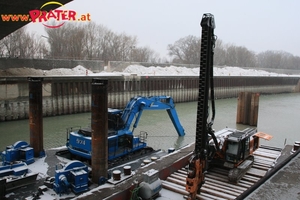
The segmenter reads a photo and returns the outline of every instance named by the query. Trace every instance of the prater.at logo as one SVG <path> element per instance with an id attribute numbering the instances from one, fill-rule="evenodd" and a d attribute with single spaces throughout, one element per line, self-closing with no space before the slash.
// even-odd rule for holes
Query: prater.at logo
<path id="1" fill-rule="evenodd" d="M 39 10 L 33 10 L 29 11 L 30 18 L 33 23 L 38 22 L 40 22 L 45 26 L 49 28 L 58 28 L 65 24 L 66 21 L 90 21 L 90 15 L 89 13 L 82 15 L 81 14 L 79 18 L 77 18 L 77 12 L 73 10 L 61 9 L 51 10 L 48 12 L 44 10 L 46 7 L 52 4 L 55 4 L 63 7 L 64 5 L 59 2 L 54 1 L 50 1 L 42 5 Z M 54 20 L 55 21 L 59 23 L 55 25 L 49 25 L 50 20 Z"/>

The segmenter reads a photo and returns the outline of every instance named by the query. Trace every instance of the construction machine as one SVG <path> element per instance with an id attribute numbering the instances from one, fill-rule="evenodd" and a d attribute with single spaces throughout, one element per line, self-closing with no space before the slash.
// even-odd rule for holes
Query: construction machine
<path id="1" fill-rule="evenodd" d="M 222 130 L 215 133 L 212 127 L 215 117 L 214 87 L 213 74 L 213 59 L 216 37 L 214 34 L 215 25 L 214 16 L 209 13 L 203 15 L 200 25 L 202 26 L 201 41 L 200 65 L 199 84 L 199 90 L 197 110 L 196 129 L 195 148 L 192 156 L 190 157 L 187 169 L 186 189 L 189 193 L 188 198 L 190 200 L 196 199 L 197 193 L 200 193 L 200 188 L 205 182 L 205 173 L 207 172 L 208 168 L 216 165 L 229 168 L 228 180 L 231 182 L 238 182 L 247 171 L 253 164 L 254 160 L 253 153 L 259 146 L 259 138 L 262 137 L 270 140 L 270 136 L 261 132 L 257 132 L 255 128 L 248 128 L 242 131 L 228 128 Z M 211 106 L 209 106 L 209 95 L 211 100 Z M 209 116 L 212 119 L 208 120 Z M 211 109 L 211 115 L 209 112 Z"/>
<path id="2" fill-rule="evenodd" d="M 153 148 L 148 147 L 146 142 L 147 132 L 143 131 L 138 135 L 134 136 L 134 130 L 137 126 L 142 114 L 144 110 L 166 110 L 179 136 L 184 136 L 185 134 L 184 129 L 179 120 L 174 104 L 173 97 L 162 95 L 160 96 L 152 96 L 148 97 L 138 96 L 131 98 L 131 99 L 123 110 L 119 109 L 108 109 L 108 161 L 112 161 L 116 159 L 121 159 L 130 156 L 134 154 L 143 153 L 143 152 Z M 90 160 L 92 151 L 91 140 L 91 128 L 81 128 L 78 130 L 68 129 L 67 134 L 67 142 L 66 146 L 71 154 L 82 158 Z"/>

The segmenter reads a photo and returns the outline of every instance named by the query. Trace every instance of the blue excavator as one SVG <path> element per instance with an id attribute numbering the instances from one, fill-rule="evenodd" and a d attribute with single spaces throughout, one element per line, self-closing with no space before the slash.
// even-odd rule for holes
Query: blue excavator
<path id="1" fill-rule="evenodd" d="M 131 98 L 131 99 L 123 110 L 108 108 L 108 161 L 121 158 L 135 154 L 142 154 L 149 150 L 153 149 L 147 146 L 146 140 L 147 136 L 147 132 L 142 131 L 136 137 L 134 134 L 134 130 L 137 126 L 142 114 L 144 110 L 166 110 L 179 136 L 184 136 L 185 134 L 184 129 L 179 120 L 175 107 L 173 99 L 169 96 L 154 96 L 146 97 L 139 96 Z M 91 158 L 92 147 L 91 142 L 91 128 L 81 128 L 77 130 L 68 129 L 67 134 L 67 147 L 69 152 L 74 156 L 81 158 L 90 160 Z"/>

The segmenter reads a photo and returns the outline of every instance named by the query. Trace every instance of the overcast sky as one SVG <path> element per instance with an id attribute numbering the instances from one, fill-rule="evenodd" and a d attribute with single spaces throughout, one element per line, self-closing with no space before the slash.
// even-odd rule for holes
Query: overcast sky
<path id="1" fill-rule="evenodd" d="M 103 25 L 115 32 L 120 33 L 124 32 L 130 35 L 134 35 L 138 37 L 138 46 L 148 46 L 157 52 L 163 57 L 167 55 L 167 44 L 173 44 L 176 40 L 189 35 L 200 36 L 201 29 L 200 24 L 203 13 L 212 13 L 215 17 L 216 26 L 215 33 L 224 43 L 239 46 L 243 46 L 256 53 L 268 50 L 279 50 L 289 52 L 300 57 L 300 1 L 298 0 L 239 0 L 214 0 L 210 1 L 204 0 L 96 0 L 75 0 L 65 6 L 66 8 L 74 10 L 79 14 L 90 13 L 92 22 Z M 41 33 L 43 25 L 36 23 L 27 26 L 29 30 Z"/>

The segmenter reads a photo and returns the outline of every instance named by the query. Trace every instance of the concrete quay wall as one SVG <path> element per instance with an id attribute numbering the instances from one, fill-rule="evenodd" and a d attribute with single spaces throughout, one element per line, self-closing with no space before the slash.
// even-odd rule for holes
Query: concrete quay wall
<path id="1" fill-rule="evenodd" d="M 188 77 L 184 76 L 180 77 L 136 76 L 118 76 L 114 77 L 99 77 L 97 78 L 108 79 L 108 107 L 117 108 L 123 108 L 132 97 L 137 96 L 145 96 L 168 95 L 173 97 L 175 103 L 193 101 L 197 101 L 198 95 L 198 77 L 194 76 Z M 43 116 L 51 116 L 89 112 L 91 108 L 91 84 L 92 78 L 88 76 L 84 77 L 44 77 L 43 84 Z M 263 94 L 272 94 L 283 93 L 300 92 L 300 77 L 214 77 L 215 93 L 216 99 L 237 97 L 240 92 L 257 92 Z M 29 100 L 28 80 L 23 77 L 9 77 L 0 79 L 0 121 L 5 121 L 23 119 L 28 118 Z"/>

